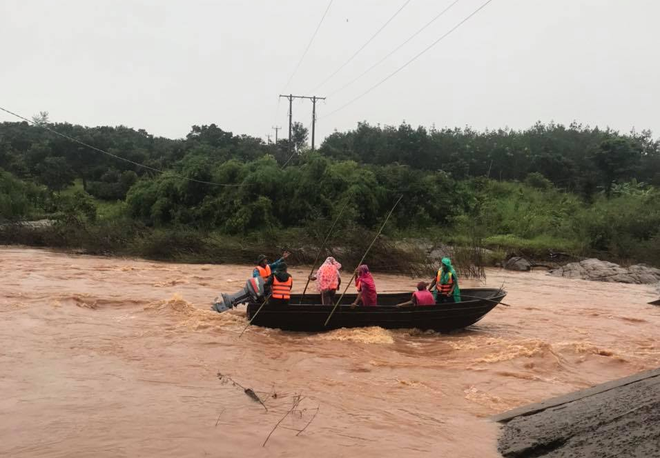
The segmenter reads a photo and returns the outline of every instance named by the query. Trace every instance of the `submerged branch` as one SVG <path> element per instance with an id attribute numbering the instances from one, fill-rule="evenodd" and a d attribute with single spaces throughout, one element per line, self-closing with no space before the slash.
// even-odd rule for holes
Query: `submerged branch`
<path id="1" fill-rule="evenodd" d="M 218 379 L 223 383 L 230 383 L 234 386 L 241 388 L 246 395 L 250 398 L 256 402 L 260 403 L 262 405 L 266 412 L 268 412 L 268 408 L 258 395 L 250 388 L 246 388 L 244 387 L 229 376 L 223 374 L 219 372 L 217 374 Z"/>
<path id="2" fill-rule="evenodd" d="M 307 424 L 306 424 L 304 428 L 297 433 L 296 436 L 298 436 L 304 432 L 310 424 L 311 424 L 318 414 L 320 409 L 320 404 L 316 409 L 315 413 L 314 414 Z"/>
<path id="3" fill-rule="evenodd" d="M 268 435 L 263 444 L 262 443 L 262 447 L 265 447 L 266 444 L 272 435 L 278 427 L 284 420 L 290 414 L 297 408 L 300 403 L 304 398 L 299 395 L 294 398 L 294 402 L 292 407 L 286 413 L 277 423 Z"/>

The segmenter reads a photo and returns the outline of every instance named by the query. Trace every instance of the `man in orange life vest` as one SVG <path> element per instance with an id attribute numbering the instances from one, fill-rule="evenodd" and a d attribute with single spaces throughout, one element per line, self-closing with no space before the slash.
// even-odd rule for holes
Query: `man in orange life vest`
<path id="1" fill-rule="evenodd" d="M 282 262 L 277 265 L 275 272 L 270 277 L 265 284 L 266 288 L 271 290 L 272 292 L 269 303 L 273 305 L 288 305 L 289 303 L 291 291 L 293 283 L 292 276 L 287 271 L 287 267 L 286 263 Z"/>
<path id="2" fill-rule="evenodd" d="M 253 278 L 260 277 L 266 282 L 279 265 L 284 262 L 285 258 L 286 260 L 290 254 L 289 252 L 285 251 L 280 259 L 274 262 L 269 264 L 266 255 L 260 255 L 257 260 L 257 265 L 253 271 Z"/>

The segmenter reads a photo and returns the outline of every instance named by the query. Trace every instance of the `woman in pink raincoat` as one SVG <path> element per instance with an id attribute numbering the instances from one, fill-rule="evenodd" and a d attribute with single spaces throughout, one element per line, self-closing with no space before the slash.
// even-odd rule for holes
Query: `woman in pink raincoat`
<path id="1" fill-rule="evenodd" d="M 363 264 L 358 267 L 356 279 L 355 279 L 358 295 L 355 301 L 352 305 L 354 306 L 360 304 L 364 306 L 377 306 L 377 293 L 375 283 L 367 265 Z"/>
<path id="2" fill-rule="evenodd" d="M 318 289 L 321 295 L 322 305 L 332 305 L 336 292 L 341 284 L 340 268 L 343 266 L 333 258 L 335 257 L 328 257 L 325 261 L 319 268 L 315 276 L 310 277 L 311 280 L 316 280 Z"/>

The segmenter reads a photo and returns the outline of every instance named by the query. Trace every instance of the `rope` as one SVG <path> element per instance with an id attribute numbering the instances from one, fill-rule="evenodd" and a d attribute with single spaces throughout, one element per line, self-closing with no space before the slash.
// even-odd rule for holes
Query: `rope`
<path id="1" fill-rule="evenodd" d="M 159 169 L 143 164 L 131 160 L 117 155 L 88 144 L 70 136 L 57 131 L 44 124 L 38 124 L 31 120 L 7 109 L 0 107 L 1 110 L 7 113 L 25 121 L 35 126 L 40 127 L 56 135 L 83 146 L 114 158 L 154 172 L 163 174 L 168 173 L 173 176 L 192 182 L 216 186 L 227 187 L 239 187 L 243 184 L 225 184 L 205 181 L 191 178 L 172 172 L 173 171 Z"/>
<path id="2" fill-rule="evenodd" d="M 167 170 L 158 169 L 150 166 L 133 161 L 88 144 L 70 136 L 57 131 L 43 124 L 38 124 L 31 120 L 25 117 L 0 106 L 0 110 L 27 122 L 32 125 L 42 128 L 56 135 L 83 146 L 114 158 L 151 171 L 162 174 L 166 174 L 167 173 L 175 177 L 183 179 L 191 182 L 216 186 L 227 187 L 242 187 L 245 183 L 245 182 L 238 184 L 228 184 L 218 183 L 195 179 Z M 283 170 L 295 155 L 295 151 L 281 167 Z"/>

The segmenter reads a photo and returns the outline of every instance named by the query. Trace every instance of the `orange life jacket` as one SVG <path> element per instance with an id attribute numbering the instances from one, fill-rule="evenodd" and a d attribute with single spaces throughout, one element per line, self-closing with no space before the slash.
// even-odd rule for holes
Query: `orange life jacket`
<path id="1" fill-rule="evenodd" d="M 447 295 L 451 291 L 454 281 L 452 273 L 448 271 L 448 279 L 446 284 L 441 283 L 442 269 L 439 269 L 437 274 L 436 281 L 436 289 L 442 294 Z"/>
<path id="2" fill-rule="evenodd" d="M 271 274 L 271 270 L 270 265 L 267 264 L 266 267 L 261 267 L 260 265 L 256 266 L 256 270 L 257 269 L 259 274 L 264 280 L 264 281 L 268 279 L 269 278 Z"/>
<path id="3" fill-rule="evenodd" d="M 286 282 L 280 282 L 277 277 L 273 276 L 272 293 L 272 298 L 277 299 L 281 299 L 286 300 L 290 299 L 290 294 L 292 286 L 292 279 L 291 275 Z"/>

